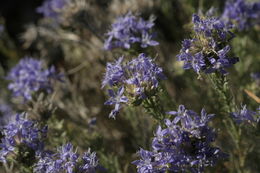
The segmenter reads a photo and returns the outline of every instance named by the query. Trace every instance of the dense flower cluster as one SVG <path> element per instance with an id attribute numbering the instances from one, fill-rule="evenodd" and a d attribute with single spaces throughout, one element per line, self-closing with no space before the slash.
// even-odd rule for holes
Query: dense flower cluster
<path id="1" fill-rule="evenodd" d="M 106 50 L 110 50 L 114 48 L 123 48 L 127 49 L 131 48 L 132 44 L 137 43 L 139 43 L 142 48 L 145 48 L 149 46 L 155 46 L 159 44 L 159 43 L 153 40 L 153 33 L 151 33 L 151 30 L 154 25 L 154 19 L 149 20 L 147 21 L 138 16 L 135 16 L 130 12 L 123 16 L 118 18 L 115 23 L 112 24 L 112 29 L 107 34 L 107 39 L 105 42 L 104 47 Z"/>
<path id="2" fill-rule="evenodd" d="M 138 57 L 124 64 L 123 63 L 123 57 L 119 58 L 115 63 L 108 63 L 105 76 L 103 80 L 102 87 L 109 86 L 111 89 L 108 90 L 109 95 L 111 98 L 104 104 L 109 105 L 115 105 L 115 109 L 111 112 L 110 117 L 114 118 L 118 113 L 122 103 L 131 102 L 129 103 L 138 102 L 148 97 L 159 85 L 159 80 L 165 79 L 162 69 L 155 64 L 152 59 L 144 54 L 139 54 Z"/>
<path id="3" fill-rule="evenodd" d="M 194 26 L 195 38 L 191 39 L 185 39 L 182 44 L 182 48 L 180 52 L 177 56 L 179 61 L 184 61 L 184 69 L 194 69 L 198 74 L 202 72 L 207 73 L 212 73 L 217 71 L 223 74 L 227 73 L 225 69 L 229 67 L 238 62 L 238 58 L 233 57 L 229 57 L 228 54 L 231 48 L 227 43 L 232 39 L 234 35 L 227 29 L 223 21 L 213 17 L 203 18 L 195 14 L 194 14 L 192 19 Z"/>
<path id="4" fill-rule="evenodd" d="M 56 74 L 55 68 L 53 66 L 49 69 L 45 69 L 43 61 L 38 60 L 31 58 L 24 58 L 14 67 L 12 68 L 7 77 L 7 79 L 11 81 L 12 82 L 8 85 L 8 89 L 10 89 L 15 97 L 23 97 L 24 101 L 27 101 L 32 99 L 32 94 L 38 91 L 43 90 L 49 92 L 53 91 L 52 90 L 53 81 L 61 78 L 61 76 Z"/>
<path id="5" fill-rule="evenodd" d="M 164 173 L 168 171 L 173 172 L 202 172 L 205 167 L 212 166 L 220 159 L 227 156 L 217 148 L 211 146 L 211 143 L 215 141 L 216 135 L 213 129 L 208 126 L 208 121 L 215 115 L 211 114 L 207 115 L 203 108 L 201 112 L 201 115 L 199 115 L 195 112 L 191 110 L 187 110 L 182 104 L 177 111 L 172 111 L 168 113 L 176 116 L 172 121 L 168 119 L 165 120 L 165 124 L 166 128 L 163 129 L 160 125 L 158 128 L 154 138 L 152 144 L 153 151 L 148 151 L 141 149 L 139 152 L 141 159 L 133 162 L 133 164 L 137 165 L 138 173 L 144 173 L 142 172 L 153 173 Z"/>
<path id="6" fill-rule="evenodd" d="M 5 163 L 8 156 L 8 155 L 15 154 L 17 148 L 21 147 L 22 146 L 26 147 L 34 151 L 35 153 L 36 154 L 41 152 L 44 146 L 43 142 L 41 141 L 46 137 L 47 129 L 47 125 L 43 128 L 39 128 L 37 123 L 31 120 L 27 119 L 26 114 L 27 113 L 23 113 L 21 114 L 17 114 L 15 120 L 4 127 L 3 133 L 4 137 L 1 140 L 0 149 L 1 147 L 0 154 L 0 161 Z"/>
<path id="7" fill-rule="evenodd" d="M 238 28 L 240 30 L 244 30 L 250 28 L 255 25 L 260 24 L 260 2 L 246 2 L 246 0 L 230 0 L 226 2 L 226 3 L 224 11 L 221 17 L 222 20 L 228 25 L 232 27 Z"/>
<path id="8" fill-rule="evenodd" d="M 68 0 L 45 0 L 42 5 L 43 6 L 38 7 L 37 10 L 38 13 L 42 13 L 44 16 L 45 17 L 51 18 L 57 20 L 59 17 L 59 13 L 62 8 L 70 1 Z"/>
<path id="9" fill-rule="evenodd" d="M 246 105 L 245 105 L 241 107 L 243 108 L 237 112 L 233 112 L 231 113 L 231 117 L 239 124 L 247 122 L 251 124 L 258 123 L 259 123 L 260 119 L 260 106 L 257 111 L 254 111 L 248 110 Z"/>
<path id="10" fill-rule="evenodd" d="M 90 150 L 84 153 L 82 157 L 79 156 L 74 150 L 72 144 L 68 143 L 58 148 L 58 152 L 53 154 L 54 153 L 47 153 L 46 152 L 45 157 L 40 158 L 39 162 L 37 163 L 35 168 L 35 172 L 40 173 L 58 173 L 62 172 L 67 173 L 91 173 L 95 172 L 95 168 L 97 167 L 98 163 L 97 157 L 95 152 L 91 153 Z"/>

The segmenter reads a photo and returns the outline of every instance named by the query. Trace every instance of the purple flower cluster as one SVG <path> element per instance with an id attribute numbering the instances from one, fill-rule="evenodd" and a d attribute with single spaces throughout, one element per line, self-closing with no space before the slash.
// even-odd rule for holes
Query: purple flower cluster
<path id="1" fill-rule="evenodd" d="M 159 85 L 159 80 L 166 79 L 161 68 L 157 66 L 151 58 L 142 53 L 136 58 L 126 63 L 123 63 L 123 57 L 121 57 L 114 63 L 108 63 L 105 76 L 102 83 L 102 87 L 107 86 L 111 87 L 108 91 L 110 98 L 105 104 L 108 105 L 115 105 L 115 109 L 110 113 L 109 117 L 115 118 L 119 111 L 121 107 L 121 103 L 129 103 L 127 102 L 133 103 L 137 101 L 140 101 L 148 97 Z"/>
<path id="2" fill-rule="evenodd" d="M 254 26 L 255 25 L 259 25 L 260 23 L 260 2 L 246 2 L 246 0 L 230 0 L 226 2 L 224 11 L 221 17 L 221 18 L 226 24 L 236 28 L 241 31 L 241 30 L 245 30 L 250 28 Z"/>
<path id="3" fill-rule="evenodd" d="M 17 148 L 22 145 L 27 147 L 33 150 L 36 154 L 41 152 L 44 146 L 43 142 L 41 141 L 46 137 L 47 129 L 47 125 L 43 128 L 39 128 L 37 123 L 31 120 L 27 119 L 26 114 L 27 113 L 23 113 L 21 114 L 17 114 L 15 120 L 4 127 L 3 133 L 4 137 L 1 140 L 0 149 L 1 147 L 0 154 L 0 161 L 5 163 L 8 156 L 8 155 L 15 154 Z"/>
<path id="4" fill-rule="evenodd" d="M 118 18 L 115 23 L 112 24 L 112 30 L 107 33 L 107 37 L 108 37 L 105 42 L 104 47 L 106 50 L 110 50 L 114 48 L 121 48 L 130 49 L 133 43 L 139 43 L 142 48 L 145 48 L 149 46 L 155 46 L 159 44 L 159 43 L 153 40 L 153 33 L 151 33 L 151 30 L 154 25 L 154 19 L 149 20 L 147 21 L 138 16 L 135 16 L 130 12 L 123 16 Z"/>
<path id="5" fill-rule="evenodd" d="M 228 156 L 219 149 L 219 148 L 211 146 L 211 143 L 215 141 L 216 135 L 213 129 L 208 126 L 208 123 L 214 115 L 212 114 L 207 115 L 207 114 L 203 108 L 201 112 L 201 115 L 199 115 L 195 112 L 191 110 L 187 110 L 182 104 L 177 111 L 172 111 L 168 113 L 175 116 L 175 117 L 172 121 L 168 119 L 165 120 L 165 124 L 166 128 L 159 126 L 153 139 L 152 146 L 153 151 L 147 151 L 140 148 L 139 154 L 141 159 L 133 162 L 137 167 L 139 173 L 155 173 L 178 172 L 196 172 L 198 173 L 203 171 L 205 167 L 212 166 L 220 159 Z"/>
<path id="6" fill-rule="evenodd" d="M 246 105 L 245 105 L 241 107 L 243 108 L 237 112 L 233 112 L 230 114 L 233 119 L 239 124 L 243 123 L 247 123 L 246 122 L 251 124 L 258 123 L 259 123 L 260 119 L 260 106 L 257 111 L 252 111 L 247 109 Z"/>
<path id="7" fill-rule="evenodd" d="M 53 154 L 51 153 L 46 153 L 44 157 L 40 158 L 38 162 L 35 167 L 35 172 L 40 173 L 58 173 L 62 172 L 67 173 L 94 173 L 96 168 L 98 164 L 98 160 L 97 159 L 95 151 L 91 153 L 90 150 L 84 153 L 82 157 L 79 156 L 74 150 L 72 144 L 68 143 L 58 148 L 58 152 Z"/>
<path id="8" fill-rule="evenodd" d="M 26 101 L 31 100 L 34 93 L 41 90 L 47 91 L 48 93 L 52 91 L 52 89 L 53 81 L 58 80 L 60 80 L 61 76 L 56 74 L 55 68 L 53 66 L 49 69 L 45 69 L 43 61 L 38 60 L 31 58 L 24 58 L 14 67 L 12 68 L 7 77 L 7 79 L 11 81 L 12 82 L 8 85 L 8 89 L 12 91 L 13 95 L 16 97 L 21 97 Z"/>
<path id="9" fill-rule="evenodd" d="M 51 18 L 57 20 L 59 17 L 60 10 L 67 4 L 69 0 L 45 0 L 43 4 L 41 5 L 43 6 L 38 7 L 37 10 L 38 13 L 42 13 L 44 16 L 45 17 Z"/>
<path id="10" fill-rule="evenodd" d="M 194 14 L 192 19 L 194 26 L 195 38 L 191 39 L 185 39 L 182 44 L 182 48 L 180 52 L 177 56 L 178 60 L 184 62 L 184 69 L 192 69 L 198 74 L 202 72 L 207 73 L 212 73 L 217 71 L 223 74 L 227 73 L 225 69 L 229 67 L 238 62 L 238 58 L 233 57 L 229 57 L 230 46 L 227 44 L 234 36 L 228 29 L 224 23 L 220 20 L 213 17 L 203 18 L 195 14 Z"/>

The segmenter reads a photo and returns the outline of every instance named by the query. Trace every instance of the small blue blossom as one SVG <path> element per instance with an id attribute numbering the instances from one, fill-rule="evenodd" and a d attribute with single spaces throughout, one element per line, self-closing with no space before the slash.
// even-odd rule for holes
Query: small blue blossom
<path id="1" fill-rule="evenodd" d="M 74 169 L 76 166 L 78 159 L 79 156 L 73 151 L 73 147 L 72 144 L 68 143 L 58 148 L 58 152 L 53 154 L 47 154 L 45 155 L 41 158 L 40 159 L 36 165 L 35 171 L 41 173 L 56 173 L 61 172 L 72 173 Z"/>
<path id="2" fill-rule="evenodd" d="M 163 172 L 163 168 L 157 168 L 158 165 L 159 167 L 159 163 L 157 160 L 158 164 L 156 164 L 156 160 L 155 162 L 156 156 L 154 152 L 152 152 L 148 151 L 141 148 L 138 153 L 139 153 L 141 159 L 139 160 L 134 161 L 131 163 L 137 165 L 138 173 L 159 173 Z"/>
<path id="3" fill-rule="evenodd" d="M 228 54 L 231 48 L 227 44 L 234 36 L 229 30 L 226 26 L 223 21 L 219 20 L 218 18 L 212 17 L 203 18 L 195 14 L 194 13 L 192 20 L 194 25 L 194 29 L 195 35 L 193 39 L 185 39 L 182 43 L 182 48 L 180 52 L 177 56 L 178 60 L 184 62 L 183 69 L 193 69 L 196 73 L 200 74 L 201 72 L 208 73 L 219 72 L 223 74 L 227 74 L 226 69 L 230 67 L 234 64 L 238 62 L 238 58 L 234 57 L 230 57 Z"/>
<path id="4" fill-rule="evenodd" d="M 121 109 L 121 103 L 127 103 L 128 101 L 127 97 L 123 95 L 124 91 L 124 88 L 122 87 L 120 87 L 116 93 L 112 90 L 108 90 L 110 98 L 109 100 L 105 102 L 105 105 L 115 105 L 115 106 L 114 110 L 112 110 L 109 116 L 111 119 L 111 117 L 115 119 L 115 117 L 119 112 L 120 107 Z"/>
<path id="5" fill-rule="evenodd" d="M 22 59 L 16 66 L 12 68 L 7 77 L 7 80 L 9 80 L 12 82 L 8 85 L 8 89 L 12 91 L 14 97 L 21 97 L 25 100 L 23 101 L 28 101 L 32 99 L 32 94 L 39 91 L 43 90 L 49 93 L 52 91 L 53 83 L 55 80 L 59 80 L 61 79 L 61 75 L 57 75 L 54 67 L 48 68 L 50 69 L 46 69 L 45 70 L 43 61 L 38 60 L 31 58 L 29 58 L 25 57 L 27 58 Z"/>
<path id="6" fill-rule="evenodd" d="M 152 152 L 141 149 L 139 153 L 141 160 L 134 161 L 133 164 L 137 165 L 138 173 L 149 172 L 147 173 L 157 172 L 161 173 L 172 172 L 193 172 L 198 173 L 203 172 L 204 168 L 209 166 L 213 166 L 219 159 L 227 157 L 219 148 L 211 146 L 214 141 L 215 141 L 216 135 L 213 129 L 208 126 L 208 123 L 214 115 L 212 114 L 207 114 L 203 108 L 200 115 L 195 112 L 191 110 L 187 110 L 182 104 L 177 111 L 171 111 L 167 113 L 175 116 L 174 120 L 165 119 L 165 124 L 166 128 L 163 129 L 160 125 L 158 128 L 153 139 L 152 146 L 153 150 Z"/>
<path id="7" fill-rule="evenodd" d="M 35 151 L 35 154 L 40 153 L 43 149 L 44 144 L 42 140 L 46 137 L 47 129 L 47 125 L 43 128 L 39 128 L 36 122 L 27 119 L 27 117 L 26 113 L 21 113 L 23 114 L 18 114 L 16 115 L 16 119 L 4 127 L 3 133 L 4 137 L 1 140 L 0 148 L 1 146 L 0 155 L 0 161 L 2 162 L 6 162 L 6 160 L 9 154 L 15 154 L 15 149 L 17 149 L 19 145 L 24 145 Z"/>
<path id="8" fill-rule="evenodd" d="M 260 23 L 260 2 L 248 2 L 245 0 L 228 0 L 225 5 L 225 7 L 222 15 L 221 18 L 225 23 L 231 27 L 236 28 L 241 31 L 244 30 L 246 30 L 254 26 L 255 25 L 259 25 Z"/>
<path id="9" fill-rule="evenodd" d="M 110 113 L 109 117 L 115 118 L 115 115 L 117 115 L 121 107 L 121 103 L 125 103 L 131 104 L 137 100 L 139 101 L 149 97 L 149 94 L 153 91 L 159 87 L 159 81 L 165 79 L 165 77 L 161 68 L 157 66 L 151 58 L 142 53 L 136 58 L 128 62 L 124 63 L 122 56 L 114 63 L 108 63 L 105 76 L 102 83 L 102 87 L 109 86 L 107 87 L 113 88 L 108 90 L 110 98 L 105 104 L 108 105 L 115 105 L 114 110 Z"/>
<path id="10" fill-rule="evenodd" d="M 83 154 L 82 158 L 83 164 L 79 169 L 81 173 L 87 173 L 85 172 L 90 173 L 95 172 L 95 169 L 98 165 L 98 160 L 95 152 L 92 152 L 91 154 L 90 148 L 88 151 Z"/>
<path id="11" fill-rule="evenodd" d="M 259 123 L 260 117 L 260 110 L 259 112 L 260 107 L 259 106 L 258 111 L 252 111 L 248 109 L 246 105 L 242 106 L 242 109 L 236 112 L 233 112 L 230 114 L 233 119 L 239 124 L 244 123 L 246 122 L 251 124 L 258 123 Z"/>
<path id="12" fill-rule="evenodd" d="M 67 173 L 94 173 L 96 168 L 98 164 L 98 161 L 96 157 L 96 153 L 91 153 L 89 149 L 87 153 L 86 151 L 81 158 L 75 151 L 74 152 L 73 146 L 71 143 L 67 143 L 57 149 L 57 153 L 47 153 L 41 157 L 35 167 L 34 171 L 38 173 L 58 173 L 62 172 Z"/>
<path id="13" fill-rule="evenodd" d="M 141 95 L 144 93 L 140 93 L 138 92 L 144 90 L 143 86 L 146 86 L 152 88 L 157 88 L 159 84 L 159 80 L 161 80 L 165 79 L 162 68 L 158 67 L 153 61 L 150 57 L 146 57 L 146 55 L 142 53 L 143 54 L 139 54 L 139 56 L 131 61 L 126 65 L 126 68 L 128 73 L 128 77 L 126 81 L 127 84 L 131 85 L 135 85 L 137 93 L 139 94 L 136 95 Z"/>
<path id="14" fill-rule="evenodd" d="M 130 49 L 133 44 L 135 43 L 139 43 L 142 48 L 145 48 L 149 46 L 155 46 L 159 44 L 158 42 L 153 40 L 154 35 L 155 34 L 151 33 L 151 30 L 154 25 L 154 19 L 151 19 L 147 21 L 138 16 L 135 16 L 130 12 L 123 16 L 118 18 L 115 23 L 112 24 L 112 29 L 106 34 L 107 38 L 105 42 L 104 47 L 106 50 L 110 50 L 114 48 L 121 48 Z"/>
<path id="15" fill-rule="evenodd" d="M 107 85 L 112 86 L 118 84 L 123 83 L 124 79 L 124 77 L 125 73 L 122 65 L 123 57 L 121 57 L 114 63 L 107 63 L 105 76 L 102 82 L 102 88 Z"/>
<path id="16" fill-rule="evenodd" d="M 55 20 L 58 20 L 59 18 L 59 14 L 61 10 L 69 1 L 70 0 L 45 0 L 42 5 L 43 6 L 38 7 L 37 10 L 38 13 L 42 13 L 44 16 L 45 17 L 51 18 Z"/>

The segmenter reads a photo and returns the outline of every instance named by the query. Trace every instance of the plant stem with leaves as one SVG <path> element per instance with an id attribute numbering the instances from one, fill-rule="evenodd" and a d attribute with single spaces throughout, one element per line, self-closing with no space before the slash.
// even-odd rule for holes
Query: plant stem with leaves
<path id="1" fill-rule="evenodd" d="M 235 166 L 236 172 L 243 173 L 245 172 L 244 164 L 245 160 L 245 155 L 243 151 L 243 149 L 241 145 L 241 129 L 234 124 L 234 122 L 229 115 L 230 113 L 235 111 L 235 100 L 232 94 L 227 77 L 227 76 L 223 75 L 219 73 L 209 74 L 208 76 L 214 89 L 218 96 L 219 102 L 221 105 L 221 112 L 226 116 L 223 116 L 223 120 L 222 121 L 228 133 L 231 138 L 234 145 L 234 149 L 230 149 L 231 155 L 231 159 Z"/>

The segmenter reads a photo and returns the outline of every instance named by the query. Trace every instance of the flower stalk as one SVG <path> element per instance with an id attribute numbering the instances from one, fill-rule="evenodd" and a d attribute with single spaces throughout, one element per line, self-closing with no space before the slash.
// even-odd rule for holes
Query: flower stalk
<path id="1" fill-rule="evenodd" d="M 144 100 L 142 105 L 146 111 L 148 113 L 155 119 L 161 123 L 163 123 L 163 121 L 165 118 L 165 111 L 163 106 L 160 101 L 158 97 L 158 95 L 157 95 L 153 97 L 150 97 Z"/>
<path id="2" fill-rule="evenodd" d="M 214 89 L 217 94 L 219 99 L 219 103 L 221 104 L 221 109 L 224 115 L 229 115 L 230 113 L 235 111 L 235 101 L 230 88 L 227 77 L 226 76 L 219 73 L 214 73 L 206 76 L 210 77 L 209 78 Z M 236 171 L 240 173 L 244 173 L 245 171 L 244 165 L 245 157 L 242 146 L 241 145 L 241 129 L 235 126 L 234 122 L 231 117 L 232 116 L 225 116 L 222 121 L 229 135 L 230 136 L 235 147 L 235 149 L 231 149 L 230 151 L 231 155 L 231 159 L 235 166 Z"/>

